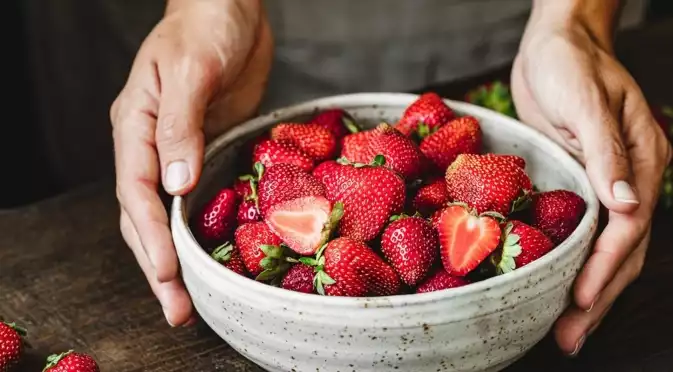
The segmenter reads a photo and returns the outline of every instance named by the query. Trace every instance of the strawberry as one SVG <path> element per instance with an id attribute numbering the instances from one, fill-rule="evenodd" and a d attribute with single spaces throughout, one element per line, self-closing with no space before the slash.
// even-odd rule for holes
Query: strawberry
<path id="1" fill-rule="evenodd" d="M 504 234 L 504 241 L 502 251 L 499 258 L 495 258 L 496 264 L 496 273 L 503 274 L 524 266 L 536 260 L 554 248 L 554 243 L 541 231 L 520 221 L 512 221 L 507 224 Z"/>
<path id="2" fill-rule="evenodd" d="M 532 189 L 532 183 L 523 169 L 510 158 L 493 155 L 460 154 L 447 170 L 445 178 L 448 192 L 452 200 L 465 203 L 479 213 L 490 211 L 506 215 L 523 207 L 528 199 Z"/>
<path id="3" fill-rule="evenodd" d="M 469 284 L 471 283 L 469 281 L 462 277 L 451 275 L 444 268 L 440 267 L 420 284 L 416 289 L 415 293 L 424 293 L 459 287 Z"/>
<path id="4" fill-rule="evenodd" d="M 440 96 L 433 92 L 429 92 L 423 94 L 409 106 L 405 110 L 401 118 L 396 125 L 396 129 L 406 136 L 416 135 L 423 138 L 432 133 L 455 117 L 454 113 L 444 102 Z"/>
<path id="5" fill-rule="evenodd" d="M 370 145 L 371 139 L 375 134 L 375 130 L 369 130 L 350 134 L 344 137 L 341 142 L 341 157 L 354 162 L 357 161 L 351 159 L 372 159 L 376 154 L 373 153 Z"/>
<path id="6" fill-rule="evenodd" d="M 355 133 L 360 131 L 360 130 L 353 119 L 345 110 L 336 108 L 338 109 L 329 109 L 321 112 L 311 119 L 310 122 L 316 124 L 329 130 L 337 140 L 341 140 L 345 136 L 350 133 Z"/>
<path id="7" fill-rule="evenodd" d="M 252 159 L 256 147 L 261 143 L 270 139 L 268 131 L 266 131 L 254 137 L 247 140 L 242 146 L 240 151 L 240 155 L 241 159 L 245 159 L 245 162 L 240 163 L 247 169 L 249 164 L 248 160 Z"/>
<path id="8" fill-rule="evenodd" d="M 306 154 L 316 161 L 321 161 L 333 157 L 336 151 L 337 140 L 330 130 L 319 125 L 315 124 L 281 123 L 271 129 L 271 139 L 278 141 L 286 141 L 291 143 L 300 149 Z"/>
<path id="9" fill-rule="evenodd" d="M 224 266 L 238 274 L 243 276 L 247 276 L 247 270 L 244 263 L 239 250 L 234 247 L 230 242 L 227 242 L 222 245 L 216 248 L 211 255 L 211 257 Z"/>
<path id="10" fill-rule="evenodd" d="M 424 219 L 420 217 L 410 217 L 403 215 L 399 217 L 393 216 L 393 220 L 384 231 L 381 240 L 381 253 L 393 267 L 403 281 L 410 286 L 415 286 L 426 277 L 430 269 L 437 259 L 439 242 L 436 230 Z"/>
<path id="11" fill-rule="evenodd" d="M 26 330 L 14 323 L 7 323 L 0 321 L 0 371 L 9 371 L 18 364 L 23 354 L 24 344 L 22 337 L 26 335 Z"/>
<path id="12" fill-rule="evenodd" d="M 286 247 L 282 246 L 282 242 L 280 238 L 272 232 L 264 222 L 255 222 L 239 226 L 235 233 L 235 244 L 239 251 L 247 271 L 257 279 L 261 281 L 272 279 L 277 279 L 288 270 L 290 265 L 287 260 L 291 253 Z"/>
<path id="13" fill-rule="evenodd" d="M 382 166 L 386 159 L 380 155 L 372 165 L 352 164 L 344 160 L 339 161 L 345 164 L 332 165 L 323 176 L 322 180 L 325 186 L 327 199 L 333 203 L 342 202 L 344 211 L 338 230 L 340 235 L 367 242 L 377 236 L 385 226 L 391 216 L 400 212 L 404 206 L 405 196 L 405 185 L 403 179 L 396 173 Z"/>
<path id="14" fill-rule="evenodd" d="M 265 140 L 259 143 L 255 148 L 253 155 L 253 163 L 261 163 L 266 167 L 270 167 L 279 164 L 286 163 L 295 165 L 306 171 L 312 171 L 314 164 L 314 160 L 290 142 L 282 141 Z"/>
<path id="15" fill-rule="evenodd" d="M 247 200 L 242 202 L 239 206 L 237 214 L 237 221 L 239 225 L 252 222 L 259 221 L 261 220 L 261 216 L 257 206 L 254 200 Z"/>
<path id="16" fill-rule="evenodd" d="M 451 205 L 443 210 L 438 223 L 438 227 L 440 246 L 440 256 L 444 267 L 448 273 L 457 276 L 464 276 L 473 270 L 493 252 L 498 247 L 501 236 L 501 231 L 498 221 L 492 217 L 487 215 L 477 216 L 473 210 L 468 210 L 464 205 Z"/>
<path id="17" fill-rule="evenodd" d="M 484 156 L 498 159 L 504 161 L 512 162 L 516 165 L 520 167 L 521 169 L 525 169 L 526 167 L 526 163 L 525 159 L 516 155 L 498 154 L 489 153 L 482 155 Z"/>
<path id="18" fill-rule="evenodd" d="M 197 233 L 206 245 L 219 244 L 230 239 L 236 224 L 237 203 L 235 190 L 228 188 L 224 188 L 219 191 L 214 198 L 207 203 L 202 209 L 200 214 L 197 215 L 196 225 Z"/>
<path id="19" fill-rule="evenodd" d="M 403 135 L 393 127 L 386 123 L 382 123 L 377 126 L 368 138 L 367 148 L 351 152 L 351 158 L 344 155 L 344 149 L 342 149 L 342 156 L 351 162 L 367 164 L 372 162 L 377 155 L 385 156 L 386 162 L 385 166 L 398 173 L 405 179 L 412 180 L 419 177 L 422 169 L 423 155 L 416 144 L 411 140 Z"/>
<path id="20" fill-rule="evenodd" d="M 295 263 L 289 270 L 281 282 L 281 288 L 298 292 L 307 293 L 315 293 L 314 286 L 314 277 L 315 275 L 313 267 L 300 263 Z"/>
<path id="21" fill-rule="evenodd" d="M 584 215 L 586 208 L 586 203 L 580 196 L 571 191 L 565 190 L 556 190 L 532 194 L 532 204 L 530 210 L 530 219 L 531 225 L 542 231 L 557 245 L 566 239 L 575 229 Z"/>
<path id="22" fill-rule="evenodd" d="M 476 118 L 469 116 L 465 116 L 453 120 L 430 135 L 423 140 L 420 145 L 420 150 L 425 156 L 434 166 L 439 171 L 444 172 L 447 168 L 456 158 L 460 154 L 477 154 L 481 151 L 482 145 L 482 133 L 479 123 Z"/>
<path id="23" fill-rule="evenodd" d="M 89 355 L 81 353 L 77 353 L 72 350 L 58 355 L 52 355 L 47 358 L 47 364 L 43 370 L 43 372 L 101 372 L 95 360 Z"/>
<path id="24" fill-rule="evenodd" d="M 330 179 L 326 179 L 326 177 L 330 177 L 336 173 L 332 172 L 342 166 L 334 160 L 330 160 L 322 163 L 315 167 L 312 174 L 316 179 L 324 185 L 332 181 L 328 180 Z"/>
<path id="25" fill-rule="evenodd" d="M 246 199 L 252 195 L 251 180 L 253 180 L 253 175 L 243 175 L 238 177 L 234 183 L 233 188 L 236 194 L 238 200 L 241 201 Z"/>
<path id="26" fill-rule="evenodd" d="M 429 183 L 419 188 L 412 202 L 413 208 L 424 216 L 428 216 L 437 210 L 441 209 L 445 204 L 451 200 L 447 189 L 445 180 L 442 178 L 431 179 Z"/>
<path id="27" fill-rule="evenodd" d="M 286 163 L 282 163 L 277 165 L 267 168 L 258 164 L 255 165 L 259 181 L 256 191 L 259 203 L 259 209 L 263 217 L 267 217 L 269 209 L 276 204 L 299 198 L 310 196 L 325 196 L 325 187 L 314 177 L 298 166 Z"/>
<path id="28" fill-rule="evenodd" d="M 319 250 L 314 261 L 316 268 L 316 289 L 318 293 L 330 296 L 348 296 L 352 297 L 396 295 L 401 291 L 401 281 L 394 270 L 365 244 L 359 241 L 346 237 L 341 237 L 331 241 Z"/>
<path id="29" fill-rule="evenodd" d="M 433 228 L 438 229 L 440 225 L 439 225 L 441 218 L 441 216 L 444 211 L 444 209 L 441 209 L 434 212 L 429 219 L 429 221 L 433 227 Z"/>

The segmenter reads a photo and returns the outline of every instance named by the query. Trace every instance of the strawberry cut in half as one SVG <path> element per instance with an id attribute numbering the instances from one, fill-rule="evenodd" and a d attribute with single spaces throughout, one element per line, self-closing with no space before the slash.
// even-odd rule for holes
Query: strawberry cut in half
<path id="1" fill-rule="evenodd" d="M 501 235 L 501 230 L 498 220 L 487 213 L 480 215 L 460 204 L 454 204 L 444 209 L 439 217 L 438 227 L 440 246 L 440 256 L 444 267 L 448 273 L 457 276 L 464 276 L 471 272 L 499 246 Z"/>
<path id="2" fill-rule="evenodd" d="M 294 251 L 302 255 L 312 255 L 328 240 L 331 233 L 343 215 L 343 204 L 338 202 L 332 206 L 329 200 L 322 196 L 307 196 L 279 203 L 275 205 L 269 210 L 266 220 L 268 227 L 278 236 Z"/>

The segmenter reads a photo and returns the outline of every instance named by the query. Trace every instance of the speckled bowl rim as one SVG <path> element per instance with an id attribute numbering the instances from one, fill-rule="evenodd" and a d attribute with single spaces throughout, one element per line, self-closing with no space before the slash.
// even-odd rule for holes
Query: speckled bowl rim
<path id="1" fill-rule="evenodd" d="M 558 158 L 562 158 L 572 168 L 567 170 L 577 177 L 587 206 L 585 215 L 571 236 L 549 253 L 537 260 L 515 271 L 461 287 L 446 290 L 417 294 L 406 294 L 376 297 L 354 297 L 322 296 L 291 291 L 267 285 L 237 274 L 213 260 L 200 246 L 191 232 L 186 214 L 184 197 L 180 196 L 174 197 L 171 210 L 171 226 L 175 233 L 187 238 L 183 253 L 192 255 L 198 263 L 217 273 L 225 280 L 237 286 L 243 286 L 261 295 L 287 301 L 288 307 L 303 304 L 361 308 L 365 302 L 375 308 L 377 302 L 387 307 L 415 305 L 440 301 L 484 291 L 497 286 L 506 286 L 528 276 L 533 272 L 538 272 L 566 254 L 572 249 L 580 249 L 582 239 L 592 231 L 592 225 L 598 216 L 599 206 L 597 198 L 582 165 L 557 144 L 540 132 L 514 119 L 491 110 L 468 103 L 444 99 L 447 104 L 458 111 L 470 112 L 477 116 L 487 117 L 524 132 L 540 143 L 547 153 Z M 340 95 L 316 99 L 279 109 L 247 121 L 220 136 L 208 145 L 205 151 L 204 164 L 214 157 L 227 145 L 236 139 L 266 128 L 269 122 L 275 122 L 284 117 L 297 116 L 312 112 L 317 108 L 341 107 L 347 110 L 353 106 L 405 106 L 419 96 L 415 94 L 397 93 L 357 93 Z"/>

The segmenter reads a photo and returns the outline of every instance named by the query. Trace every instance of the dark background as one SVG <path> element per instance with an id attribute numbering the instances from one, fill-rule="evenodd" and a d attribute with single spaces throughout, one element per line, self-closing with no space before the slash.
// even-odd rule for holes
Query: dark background
<path id="1" fill-rule="evenodd" d="M 45 123 L 40 123 L 38 108 L 31 104 L 40 92 L 34 87 L 43 86 L 32 73 L 38 66 L 31 65 L 27 56 L 37 47 L 29 42 L 28 27 L 24 22 L 25 16 L 21 0 L 3 1 L 4 9 L 4 59 L 4 88 L 2 124 L 3 128 L 0 138 L 0 161 L 2 165 L 0 176 L 0 208 L 12 207 L 28 203 L 48 197 L 63 191 L 67 188 L 73 186 L 61 183 L 50 173 L 50 168 L 41 134 Z M 90 93 L 98 98 L 99 106 L 82 108 L 94 113 L 90 119 L 92 125 L 109 125 L 107 108 L 118 91 L 97 91 Z M 648 12 L 648 22 L 673 16 L 673 0 L 651 0 L 650 8 Z M 128 71 L 135 51 L 126 51 L 111 63 L 119 63 L 119 71 Z M 114 176 L 105 172 L 92 171 L 89 175 L 85 174 L 77 181 L 83 183 Z M 91 18 L 86 20 L 94 32 L 100 20 L 96 19 L 96 14 L 92 13 Z M 82 79 L 95 79 L 95 71 L 83 71 Z M 86 138 L 73 138 L 73 146 L 88 140 Z M 97 40 L 97 45 L 104 47 L 111 40 Z M 123 85 L 125 76 L 120 72 L 118 87 Z M 43 58 L 39 63 L 47 65 L 53 61 Z M 91 166 L 96 168 L 96 159 L 91 159 Z M 81 6 L 86 7 L 87 0 L 80 0 Z M 49 0 L 41 0 L 46 5 Z M 33 5 L 41 1 L 32 1 Z M 59 1 L 49 2 L 53 5 Z M 100 159 L 104 162 L 110 159 Z"/>

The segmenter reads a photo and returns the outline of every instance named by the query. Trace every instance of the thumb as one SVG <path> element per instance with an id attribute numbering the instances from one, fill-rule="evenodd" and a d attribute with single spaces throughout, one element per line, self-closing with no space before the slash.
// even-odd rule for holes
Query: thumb
<path id="1" fill-rule="evenodd" d="M 172 75 L 161 80 L 162 89 L 155 137 L 161 168 L 163 186 L 168 193 L 174 195 L 181 195 L 190 191 L 198 181 L 202 170 L 204 145 L 203 122 L 210 95 L 203 78 L 199 79 L 180 79 Z"/>
<path id="2" fill-rule="evenodd" d="M 602 105 L 599 112 L 584 123 L 581 123 L 578 132 L 578 136 L 581 142 L 585 158 L 586 171 L 592 185 L 603 205 L 611 211 L 619 213 L 629 213 L 637 209 L 640 202 L 638 196 L 637 190 L 633 187 L 631 165 L 629 153 L 624 143 L 620 126 L 606 105 Z"/>

